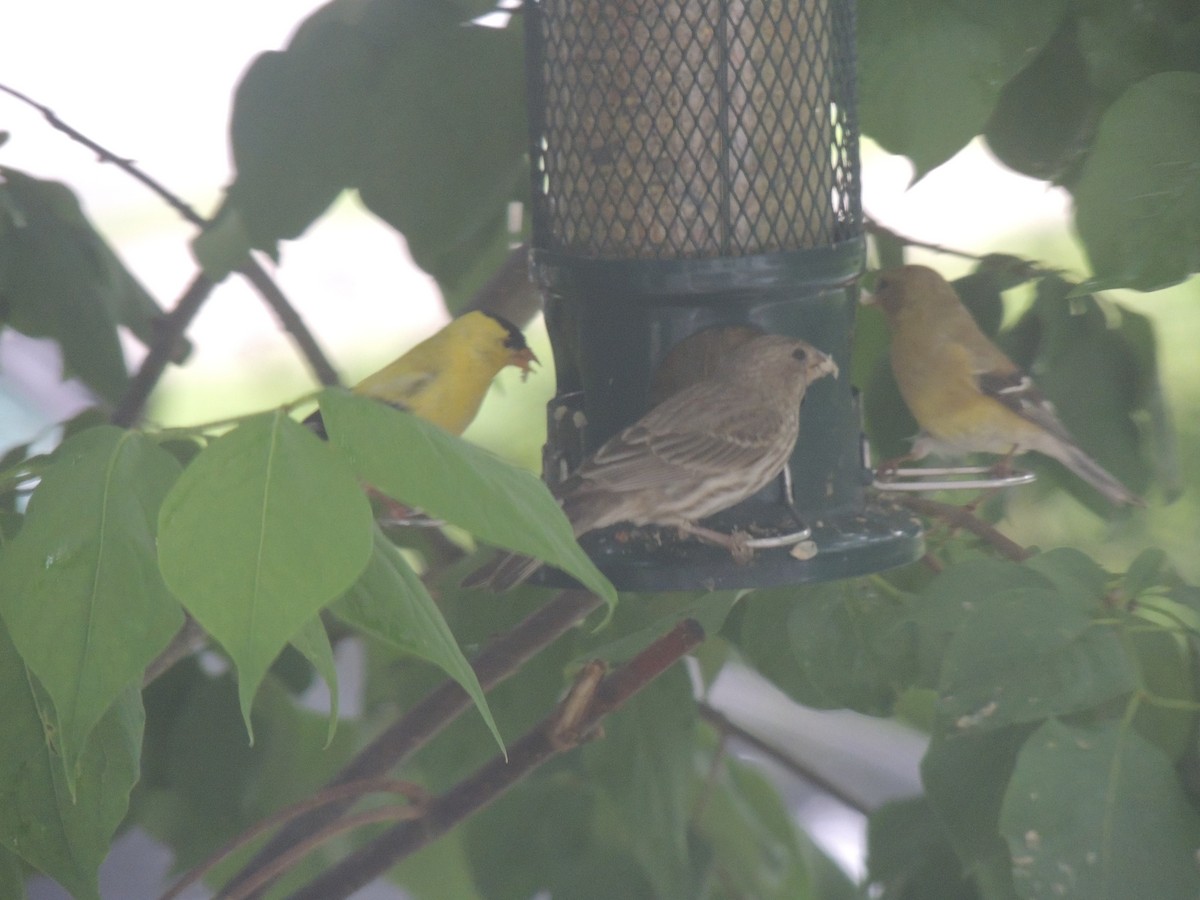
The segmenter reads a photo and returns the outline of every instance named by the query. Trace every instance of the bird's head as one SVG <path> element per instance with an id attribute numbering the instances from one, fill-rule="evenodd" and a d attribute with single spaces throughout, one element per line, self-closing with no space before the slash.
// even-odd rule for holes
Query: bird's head
<path id="1" fill-rule="evenodd" d="M 869 293 L 864 292 L 860 302 L 864 305 L 878 305 L 893 323 L 902 314 L 929 307 L 942 301 L 948 301 L 952 305 L 957 303 L 957 297 L 948 282 L 934 269 L 920 265 L 908 265 L 881 271 L 876 277 L 873 290 Z"/>
<path id="2" fill-rule="evenodd" d="M 787 384 L 802 388 L 827 375 L 839 376 L 838 367 L 832 357 L 802 340 L 784 335 L 764 334 L 747 341 L 730 352 L 727 369 L 747 381 L 772 390 L 784 378 Z"/>
<path id="3" fill-rule="evenodd" d="M 488 312 L 469 313 L 468 316 L 479 316 L 480 327 L 486 329 L 491 343 L 487 351 L 495 356 L 497 363 L 497 370 L 507 365 L 515 366 L 521 370 L 523 379 L 529 376 L 532 363 L 540 363 L 533 351 L 529 348 L 522 332 L 512 323 L 500 315 Z"/>

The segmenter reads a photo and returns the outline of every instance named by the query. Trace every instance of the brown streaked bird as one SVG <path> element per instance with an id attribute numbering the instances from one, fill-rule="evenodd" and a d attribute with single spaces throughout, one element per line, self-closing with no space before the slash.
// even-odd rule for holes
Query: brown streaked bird
<path id="1" fill-rule="evenodd" d="M 604 444 L 555 491 L 577 536 L 621 522 L 676 527 L 682 532 L 735 549 L 733 537 L 699 526 L 695 523 L 748 498 L 776 478 L 785 468 L 797 440 L 801 405 L 807 387 L 817 379 L 839 371 L 831 358 L 800 339 L 763 333 L 734 348 L 709 375 L 672 395 Z M 464 586 L 486 585 L 499 592 L 522 583 L 541 567 L 541 561 L 511 553 L 467 576 Z"/>
<path id="2" fill-rule="evenodd" d="M 930 453 L 953 456 L 979 452 L 1002 455 L 1006 460 L 1015 454 L 1036 451 L 1057 460 L 1115 504 L 1144 505 L 1143 501 L 1090 457 L 1077 444 L 1029 376 L 1020 370 L 980 329 L 951 286 L 938 272 L 925 266 L 908 265 L 879 273 L 873 294 L 863 301 L 881 306 L 891 330 L 890 361 L 901 394 L 921 429 L 908 458 L 918 459 Z"/>

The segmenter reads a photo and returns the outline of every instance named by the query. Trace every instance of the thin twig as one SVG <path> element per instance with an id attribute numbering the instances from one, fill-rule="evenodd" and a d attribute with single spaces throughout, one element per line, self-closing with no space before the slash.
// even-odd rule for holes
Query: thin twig
<path id="1" fill-rule="evenodd" d="M 939 253 L 977 261 L 981 261 L 986 257 L 982 255 L 947 247 L 943 245 L 925 242 L 902 235 L 882 225 L 868 216 L 864 221 L 864 230 L 869 234 L 879 237 L 890 238 L 907 246 L 917 247 Z"/>
<path id="2" fill-rule="evenodd" d="M 294 307 L 274 281 L 255 259 L 251 258 L 237 270 L 251 283 L 274 312 L 282 328 L 290 335 L 319 382 L 324 386 L 337 386 L 340 382 L 339 376 Z"/>
<path id="3" fill-rule="evenodd" d="M 898 502 L 919 514 L 945 521 L 954 527 L 966 530 L 986 541 L 1005 557 L 1020 563 L 1034 555 L 1033 551 L 1018 544 L 987 523 L 973 515 L 969 509 L 920 497 L 904 496 Z"/>
<path id="4" fill-rule="evenodd" d="M 578 719 L 565 728 L 561 711 L 578 708 L 570 694 L 558 709 L 509 747 L 508 758 L 498 755 L 451 789 L 429 801 L 421 817 L 388 829 L 364 847 L 342 860 L 291 896 L 293 900 L 332 900 L 346 897 L 374 880 L 389 868 L 442 835 L 489 804 L 551 758 L 593 735 L 600 721 L 621 706 L 704 639 L 703 629 L 695 620 L 687 619 L 597 685 L 585 679 L 585 690 L 595 691 Z M 562 739 L 568 733 L 579 736 L 575 743 Z"/>
<path id="5" fill-rule="evenodd" d="M 470 698 L 457 682 L 448 679 L 408 711 L 359 753 L 331 780 L 330 786 L 382 775 L 413 754 L 472 705 Z M 576 625 L 604 603 L 597 595 L 581 590 L 561 591 L 550 601 L 507 632 L 495 638 L 471 662 L 484 691 L 489 690 L 515 673 L 532 657 Z M 283 828 L 241 869 L 230 883 L 233 888 L 251 877 L 271 860 L 342 814 L 349 804 L 330 803 L 301 816 Z"/>
<path id="6" fill-rule="evenodd" d="M 226 858 L 261 837 L 265 832 L 310 810 L 334 802 L 346 800 L 353 802 L 371 793 L 394 793 L 402 796 L 415 806 L 406 808 L 410 813 L 427 800 L 427 792 L 418 785 L 389 778 L 376 778 L 349 783 L 325 789 L 303 800 L 284 808 L 261 820 L 221 847 L 182 876 L 161 896 L 160 900 L 172 900 L 192 884 L 202 879 Z M 386 820 L 394 820 L 398 814 L 390 810 Z M 307 846 L 304 852 L 309 852 L 313 847 Z"/>
<path id="7" fill-rule="evenodd" d="M 340 819 L 313 835 L 303 844 L 296 845 L 257 874 L 245 884 L 230 892 L 217 895 L 220 900 L 243 900 L 297 864 L 308 854 L 330 839 L 357 829 L 365 825 L 385 822 L 406 821 L 416 818 L 420 813 L 416 808 L 390 806 L 366 811 Z"/>
<path id="8" fill-rule="evenodd" d="M 207 640 L 207 634 L 197 621 L 189 615 L 186 615 L 184 624 L 172 639 L 168 645 L 147 667 L 144 673 L 142 687 L 146 688 L 177 663 L 198 650 Z"/>
<path id="9" fill-rule="evenodd" d="M 175 353 L 175 349 L 181 340 L 187 328 L 215 286 L 214 282 L 202 273 L 198 273 L 173 309 L 156 322 L 157 333 L 141 366 L 131 381 L 111 417 L 112 424 L 131 429 L 140 420 L 147 400 Z"/>
<path id="10" fill-rule="evenodd" d="M 13 88 L 0 84 L 0 90 L 14 97 L 39 111 L 52 127 L 95 152 L 101 161 L 114 164 L 147 187 L 188 221 L 200 227 L 207 225 L 207 221 L 188 204 L 157 181 L 145 173 L 130 160 L 120 157 L 108 149 L 88 137 L 61 120 L 52 110 Z"/>
<path id="11" fill-rule="evenodd" d="M 868 816 L 872 810 L 863 802 L 817 772 L 804 766 L 790 755 L 732 721 L 723 713 L 704 701 L 698 701 L 698 709 L 700 716 L 717 730 L 721 735 L 734 737 L 762 753 L 783 767 L 791 774 L 811 784 L 823 792 L 835 798 L 844 805 Z"/>
<path id="12" fill-rule="evenodd" d="M 264 269 L 251 257 L 238 270 L 253 285 L 276 314 L 286 332 L 291 336 L 321 384 L 328 386 L 339 384 L 336 372 L 293 306 Z M 96 153 L 100 161 L 113 164 L 148 188 L 186 220 L 200 228 L 206 228 L 211 222 L 161 183 L 144 172 L 131 160 L 121 157 L 66 123 L 49 108 L 13 88 L 0 84 L 0 90 L 38 110 L 52 127 Z"/>

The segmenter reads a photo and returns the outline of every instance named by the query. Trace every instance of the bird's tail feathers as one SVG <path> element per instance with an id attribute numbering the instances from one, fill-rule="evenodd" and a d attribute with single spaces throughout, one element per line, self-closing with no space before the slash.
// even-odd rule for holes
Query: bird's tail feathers
<path id="1" fill-rule="evenodd" d="M 1055 458 L 1075 474 L 1090 484 L 1111 502 L 1117 505 L 1146 506 L 1145 502 L 1078 447 L 1064 442 L 1056 442 L 1054 447 L 1045 449 Z"/>

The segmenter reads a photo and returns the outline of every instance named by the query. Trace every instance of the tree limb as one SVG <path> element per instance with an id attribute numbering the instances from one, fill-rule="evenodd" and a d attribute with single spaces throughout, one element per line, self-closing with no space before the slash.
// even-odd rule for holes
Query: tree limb
<path id="1" fill-rule="evenodd" d="M 470 698 L 455 681 L 447 679 L 365 747 L 329 783 L 329 787 L 381 776 L 414 753 L 471 706 Z M 483 689 L 489 690 L 515 673 L 532 657 L 576 625 L 604 602 L 597 595 L 581 590 L 567 590 L 560 593 L 507 632 L 493 639 L 471 662 Z M 300 816 L 281 829 L 230 881 L 227 890 L 233 890 L 287 850 L 344 813 L 352 805 L 348 802 L 333 802 Z"/>
<path id="2" fill-rule="evenodd" d="M 557 709 L 509 747 L 508 758 L 498 755 L 448 791 L 431 799 L 418 818 L 394 826 L 326 871 L 291 896 L 291 900 L 328 900 L 346 897 L 489 804 L 551 758 L 590 738 L 601 720 L 621 706 L 704 639 L 704 629 L 694 619 L 686 619 L 615 672 L 596 682 L 594 665 L 585 668 L 575 686 Z"/>

